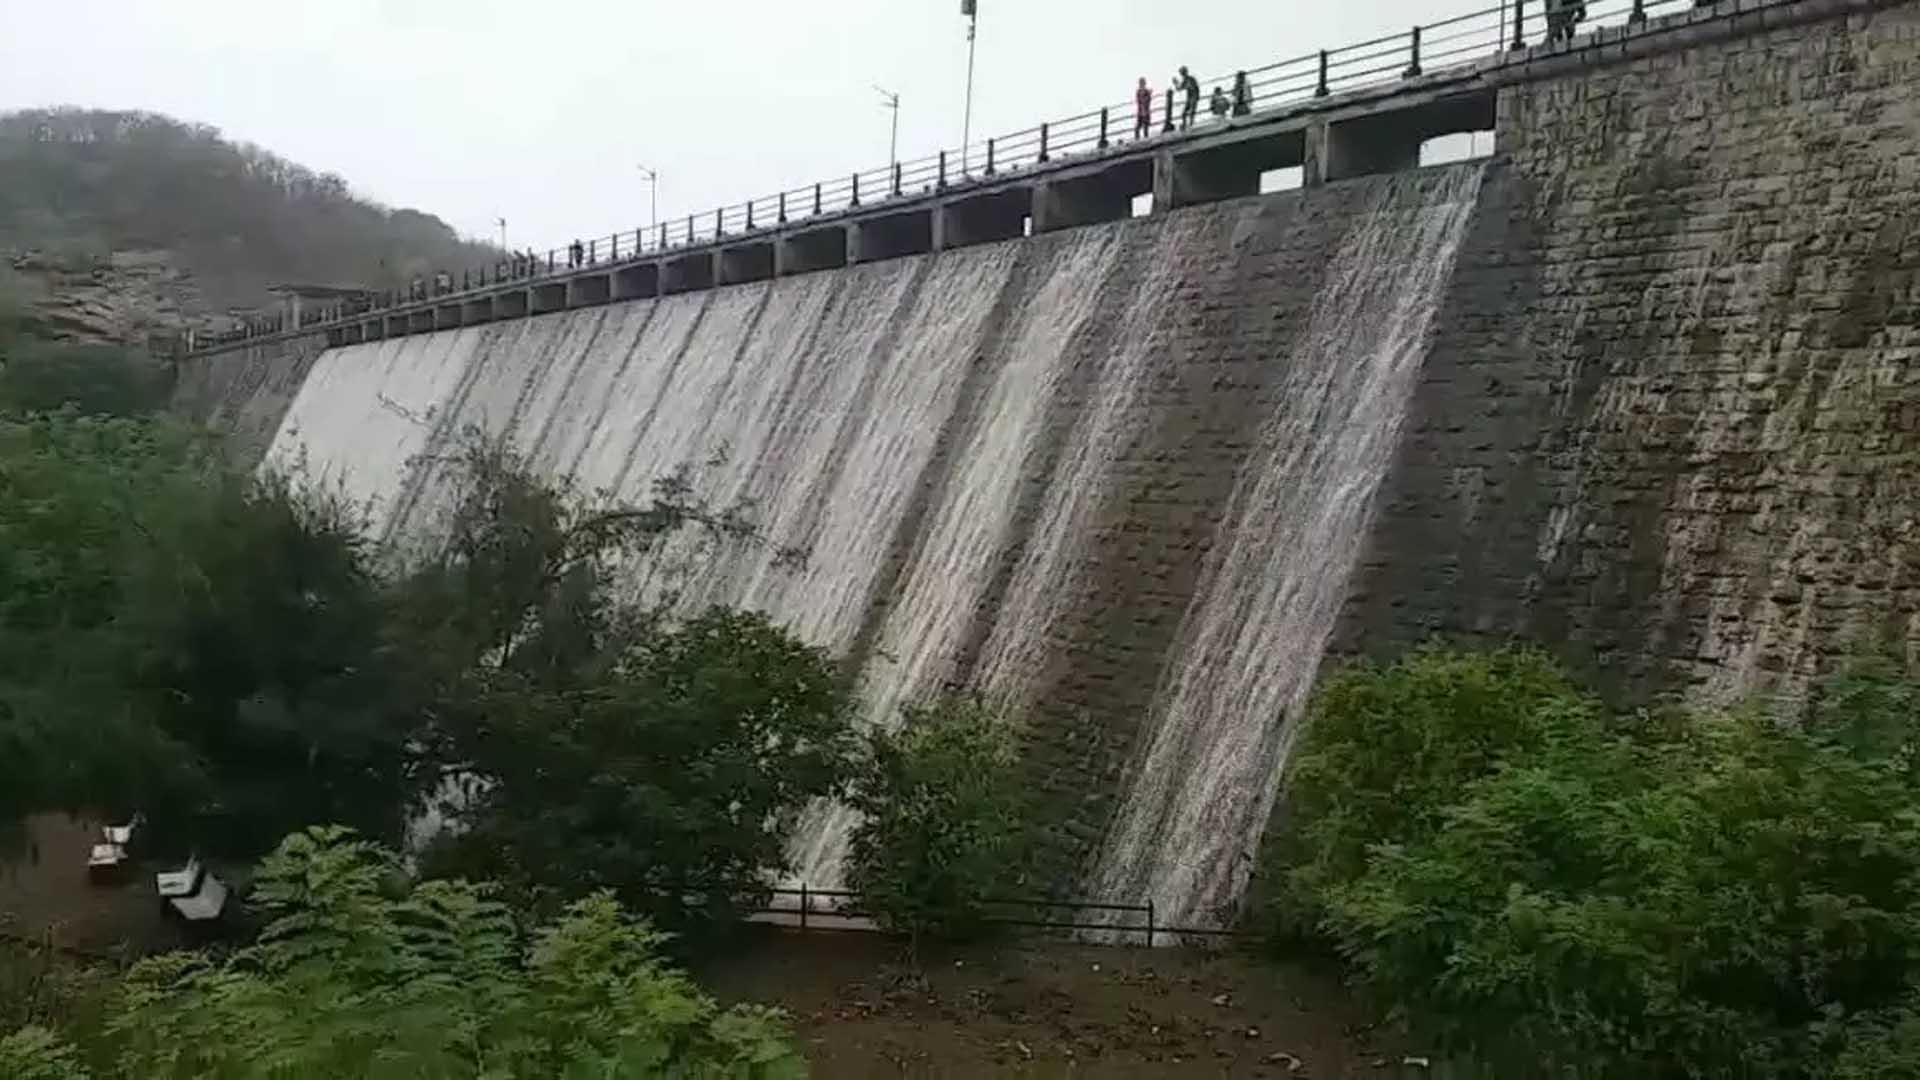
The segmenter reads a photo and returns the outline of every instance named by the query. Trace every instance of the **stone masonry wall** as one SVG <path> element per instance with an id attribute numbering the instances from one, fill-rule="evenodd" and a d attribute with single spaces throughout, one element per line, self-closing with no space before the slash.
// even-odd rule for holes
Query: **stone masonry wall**
<path id="1" fill-rule="evenodd" d="M 1407 436 L 1338 638 L 1345 649 L 1387 655 L 1426 637 L 1541 640 L 1627 701 L 1669 691 L 1713 701 L 1778 690 L 1788 704 L 1854 648 L 1895 646 L 1912 659 L 1920 645 L 1920 14 L 1912 3 L 1502 89 L 1495 159 L 1436 334 Z"/>
<path id="2" fill-rule="evenodd" d="M 313 364 L 326 346 L 325 335 L 308 335 L 290 340 L 246 347 L 183 362 L 178 366 L 171 405 L 174 410 L 223 434 L 233 459 L 249 467 L 264 455 Z"/>

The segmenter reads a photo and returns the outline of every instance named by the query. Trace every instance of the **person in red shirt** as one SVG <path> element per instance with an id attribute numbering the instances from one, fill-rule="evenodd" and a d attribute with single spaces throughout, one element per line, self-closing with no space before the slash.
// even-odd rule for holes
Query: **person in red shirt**
<path id="1" fill-rule="evenodd" d="M 1135 139 L 1147 138 L 1151 131 L 1151 116 L 1153 100 L 1153 92 L 1149 87 L 1145 78 L 1141 76 L 1135 93 L 1136 119 L 1134 134 Z"/>

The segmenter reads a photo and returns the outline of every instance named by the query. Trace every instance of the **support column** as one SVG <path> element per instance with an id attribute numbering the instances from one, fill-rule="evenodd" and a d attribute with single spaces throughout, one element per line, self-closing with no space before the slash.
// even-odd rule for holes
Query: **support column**
<path id="1" fill-rule="evenodd" d="M 1302 170 L 1302 188 L 1319 187 L 1327 181 L 1328 134 L 1329 125 L 1325 120 L 1318 120 L 1310 124 L 1305 130 L 1304 158 Z"/>
<path id="2" fill-rule="evenodd" d="M 1172 155 L 1169 151 L 1161 151 L 1153 154 L 1152 212 L 1156 214 L 1167 212 L 1174 207 L 1175 175 L 1175 167 Z"/>

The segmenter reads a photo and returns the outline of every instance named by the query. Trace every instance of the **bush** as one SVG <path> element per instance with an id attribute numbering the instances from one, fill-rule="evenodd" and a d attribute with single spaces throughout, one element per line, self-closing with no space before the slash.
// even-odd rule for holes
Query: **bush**
<path id="1" fill-rule="evenodd" d="M 1364 869 L 1370 849 L 1384 842 L 1404 843 L 1431 834 L 1464 785 L 1491 772 L 1505 755 L 1536 751 L 1559 723 L 1581 721 L 1597 713 L 1599 705 L 1543 654 L 1523 649 L 1476 655 L 1425 648 L 1387 666 L 1359 662 L 1326 678 L 1310 704 L 1306 729 L 1289 765 L 1273 841 L 1268 846 L 1261 876 L 1269 930 L 1288 942 L 1317 937 L 1324 912 L 1321 899 L 1329 885 L 1353 879 Z"/>
<path id="2" fill-rule="evenodd" d="M 1328 933 L 1374 988 L 1419 1018 L 1442 1043 L 1496 1064 L 1496 1071 L 1579 1076 L 1905 1076 L 1888 1063 L 1913 1060 L 1918 1028 L 1906 1003 L 1920 971 L 1920 801 L 1890 720 L 1910 698 L 1882 682 L 1832 695 L 1809 728 L 1782 728 L 1756 714 L 1669 715 L 1658 723 L 1612 719 L 1582 700 L 1545 699 L 1479 769 L 1417 813 L 1373 816 L 1384 827 L 1355 863 L 1328 860 L 1329 872 L 1295 875 Z M 1365 780 L 1375 785 L 1351 802 L 1374 807 L 1398 770 L 1390 753 Z M 1432 776 L 1423 744 L 1388 739 L 1377 745 L 1409 758 L 1408 772 Z M 1353 732 L 1321 727 L 1308 736 L 1324 762 L 1328 744 L 1355 739 Z M 1441 742 L 1450 732 L 1442 710 L 1416 722 Z M 1458 720 L 1462 732 L 1485 734 L 1484 711 L 1470 710 Z M 1350 683 L 1335 694 L 1329 705 L 1355 699 Z M 1419 663 L 1474 664 L 1429 654 Z"/>
<path id="3" fill-rule="evenodd" d="M 850 839 L 848 882 L 884 926 L 918 940 L 924 935 L 955 940 L 977 936 L 989 927 L 985 900 L 1015 892 L 1026 885 L 1031 845 L 1014 728 L 977 701 L 948 697 L 927 708 L 909 709 L 900 732 L 871 732 L 848 801 L 863 817 Z"/>
<path id="4" fill-rule="evenodd" d="M 658 624 L 627 639 L 602 674 L 556 687 L 512 668 L 476 675 L 462 710 L 443 719 L 461 726 L 454 741 L 464 755 L 464 774 L 481 779 L 475 798 L 455 816 L 461 831 L 444 841 L 440 860 L 566 898 L 604 887 L 680 932 L 730 919 L 746 888 L 785 869 L 785 832 L 809 802 L 836 792 L 844 774 L 848 735 L 846 685 L 831 660 L 759 615 L 715 609 L 683 623 Z"/>
<path id="5" fill-rule="evenodd" d="M 164 406 L 168 389 L 168 373 L 161 365 L 128 349 L 110 346 L 55 344 L 22 338 L 0 345 L 0 412 L 54 412 L 70 406 L 85 414 L 128 417 L 150 413 Z"/>
<path id="6" fill-rule="evenodd" d="M 144 960 L 129 973 L 122 1006 L 88 1056 L 106 1077 L 151 1079 L 203 1077 L 448 1077 L 535 1078 L 605 1076 L 803 1077 L 805 1066 L 786 1041 L 778 1013 L 758 1008 L 721 1009 L 656 957 L 661 938 L 603 894 L 578 901 L 553 923 L 530 930 L 485 887 L 456 881 L 409 885 L 386 852 L 331 827 L 292 835 L 260 866 L 256 895 L 272 919 L 256 943 L 223 960 L 192 952 Z M 41 1030 L 27 1029 L 0 1043 L 0 1066 L 25 1061 L 50 1080 L 79 1080 L 79 1058 Z"/>

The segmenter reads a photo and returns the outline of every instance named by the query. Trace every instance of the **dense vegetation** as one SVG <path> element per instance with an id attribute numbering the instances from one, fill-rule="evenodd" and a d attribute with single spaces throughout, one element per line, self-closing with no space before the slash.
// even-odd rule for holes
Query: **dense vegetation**
<path id="1" fill-rule="evenodd" d="M 835 662 L 759 617 L 720 609 L 681 618 L 670 604 L 640 604 L 614 571 L 691 530 L 718 544 L 758 542 L 741 513 L 709 510 L 679 476 L 648 506 L 616 506 L 534 478 L 507 454 L 478 443 L 445 462 L 454 492 L 435 544 L 407 555 L 371 549 L 351 507 L 295 477 L 254 477 L 234 471 L 209 439 L 153 411 L 133 356 L 34 343 L 54 363 L 36 364 L 0 348 L 0 819 L 64 807 L 118 819 L 138 809 L 144 850 L 164 860 L 195 852 L 250 888 L 250 909 L 273 920 L 255 943 L 226 959 L 194 953 L 144 965 L 99 995 L 111 1008 L 54 1008 L 61 1036 L 33 1025 L 6 1040 L 0 1071 L 33 1065 L 50 1076 L 483 1075 L 788 1076 L 794 1061 L 768 1016 L 719 1011 L 654 959 L 664 941 L 654 930 L 726 925 L 784 865 L 784 826 L 812 798 L 836 791 L 848 768 L 847 688 Z M 413 878 L 389 855 L 429 810 L 449 826 Z M 279 846 L 254 877 L 246 867 Z M 116 1015 L 92 1028 L 75 1017 Z"/>
<path id="2" fill-rule="evenodd" d="M 1859 673 L 1829 687 L 1805 727 L 1785 727 L 1752 712 L 1612 714 L 1537 655 L 1509 652 L 1485 656 L 1422 652 L 1387 667 L 1358 666 L 1325 684 L 1291 771 L 1284 817 L 1292 826 L 1270 851 L 1267 916 L 1282 939 L 1316 936 L 1338 948 L 1371 986 L 1449 1048 L 1469 1053 L 1496 1075 L 1763 1077 L 1886 1077 L 1914 1075 L 1920 1051 L 1920 809 L 1914 688 L 1886 674 Z"/>
<path id="3" fill-rule="evenodd" d="M 863 815 L 850 840 L 848 882 L 883 925 L 906 935 L 916 944 L 923 937 L 965 940 L 989 929 L 990 900 L 1032 891 L 1028 881 L 1033 848 L 1030 813 L 1016 759 L 1016 731 L 978 700 L 951 696 L 924 708 L 908 708 L 901 731 L 875 730 L 868 733 L 847 801 Z"/>
<path id="4" fill-rule="evenodd" d="M 442 220 L 415 210 L 392 210 L 354 195 L 340 176 L 314 172 L 253 145 L 230 142 L 210 127 L 150 113 L 65 109 L 33 109 L 0 116 L 0 251 L 42 251 L 70 263 L 120 250 L 165 250 L 194 275 L 213 310 L 265 303 L 264 286 L 283 281 L 391 288 L 439 269 L 488 263 L 490 249 L 462 239 Z"/>
<path id="5" fill-rule="evenodd" d="M 254 888 L 254 904 L 270 920 L 252 944 L 223 957 L 181 952 L 140 961 L 127 973 L 109 1008 L 70 1026 L 72 1042 L 42 1025 L 27 1026 L 0 1040 L 0 1075 L 51 1080 L 280 1077 L 375 1078 L 735 1077 L 754 1080 L 804 1076 L 804 1065 L 786 1041 L 778 1014 L 755 1008 L 721 1009 L 657 957 L 662 938 L 604 894 L 589 895 L 540 924 L 501 902 L 491 889 L 461 881 L 409 882 L 390 854 L 337 829 L 314 829 L 292 835 L 262 863 Z"/>

